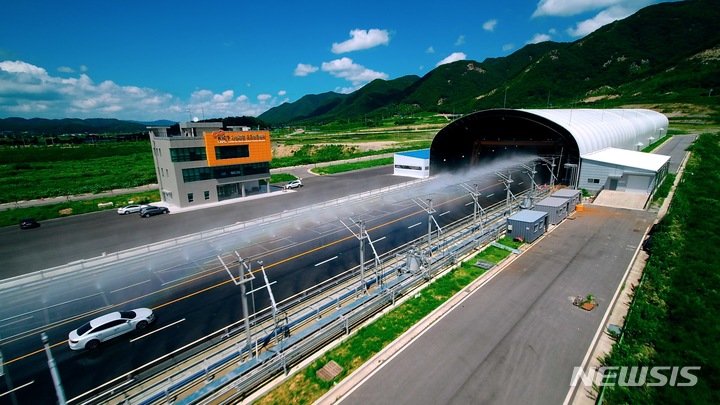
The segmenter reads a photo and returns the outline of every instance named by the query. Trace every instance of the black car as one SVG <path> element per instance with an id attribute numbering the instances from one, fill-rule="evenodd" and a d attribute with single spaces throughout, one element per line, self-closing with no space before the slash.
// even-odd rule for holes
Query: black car
<path id="1" fill-rule="evenodd" d="M 169 213 L 169 209 L 165 207 L 151 206 L 146 206 L 140 210 L 140 216 L 144 218 L 156 215 Z"/>
<path id="2" fill-rule="evenodd" d="M 36 228 L 40 226 L 40 223 L 38 222 L 33 218 L 26 218 L 22 220 L 21 219 L 20 225 L 21 229 L 27 229 Z"/>

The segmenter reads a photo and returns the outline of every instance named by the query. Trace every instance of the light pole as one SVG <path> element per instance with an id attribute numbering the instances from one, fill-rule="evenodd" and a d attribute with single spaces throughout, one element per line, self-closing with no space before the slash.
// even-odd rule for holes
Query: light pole
<path id="1" fill-rule="evenodd" d="M 56 363 L 52 355 L 48 341 L 48 337 L 44 331 L 41 335 L 41 337 L 48 360 L 48 363 L 58 399 L 59 405 L 66 405 L 67 403 L 61 381 L 59 373 L 56 366 Z"/>

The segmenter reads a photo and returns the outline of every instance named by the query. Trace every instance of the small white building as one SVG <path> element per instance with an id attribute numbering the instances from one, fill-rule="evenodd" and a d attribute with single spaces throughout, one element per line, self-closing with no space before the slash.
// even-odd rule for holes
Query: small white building
<path id="1" fill-rule="evenodd" d="M 423 150 L 400 152 L 394 154 L 394 175 L 405 176 L 417 178 L 425 178 L 429 177 L 430 167 L 430 149 L 423 149 Z"/>
<path id="2" fill-rule="evenodd" d="M 652 194 L 665 178 L 669 169 L 669 156 L 612 148 L 607 148 L 586 154 L 581 156 L 582 161 L 577 186 L 592 191 L 598 191 L 602 189 L 647 194 Z"/>

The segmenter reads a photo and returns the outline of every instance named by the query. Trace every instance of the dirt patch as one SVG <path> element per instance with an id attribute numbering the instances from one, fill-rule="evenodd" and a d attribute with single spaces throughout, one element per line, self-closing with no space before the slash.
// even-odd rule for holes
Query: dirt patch
<path id="1" fill-rule="evenodd" d="M 397 146 L 400 142 L 390 141 L 378 141 L 376 142 L 354 143 L 319 143 L 313 145 L 320 147 L 330 145 L 341 145 L 356 148 L 358 152 L 376 151 L 379 150 L 389 149 Z M 302 148 L 303 145 L 285 145 L 277 143 L 272 145 L 272 156 L 275 158 L 279 158 L 293 156 L 295 152 Z"/>

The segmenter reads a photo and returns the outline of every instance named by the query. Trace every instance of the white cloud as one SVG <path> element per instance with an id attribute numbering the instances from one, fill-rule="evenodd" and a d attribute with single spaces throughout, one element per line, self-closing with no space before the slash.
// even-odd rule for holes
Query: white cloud
<path id="1" fill-rule="evenodd" d="M 489 31 L 494 31 L 498 21 L 496 19 L 493 19 L 486 21 L 482 26 L 484 30 Z"/>
<path id="2" fill-rule="evenodd" d="M 426 49 L 426 53 L 431 54 L 435 53 L 435 51 L 433 47 L 431 46 Z"/>
<path id="3" fill-rule="evenodd" d="M 73 69 L 69 67 L 61 66 L 63 67 L 59 67 L 57 70 L 62 73 L 74 73 L 74 69 Z"/>
<path id="4" fill-rule="evenodd" d="M 657 0 L 540 0 L 536 9 L 532 17 L 548 16 L 549 17 L 568 17 L 591 12 L 599 12 L 593 17 L 576 23 L 574 27 L 567 29 L 567 33 L 574 37 L 581 37 L 586 35 L 611 22 L 628 17 L 640 9 L 651 4 L 658 2 Z"/>
<path id="5" fill-rule="evenodd" d="M 287 92 L 284 90 L 280 90 L 278 93 L 279 96 L 283 96 L 286 95 Z"/>
<path id="6" fill-rule="evenodd" d="M 351 82 L 356 87 L 376 79 L 387 79 L 389 76 L 385 73 L 373 71 L 353 62 L 350 58 L 345 57 L 328 62 L 322 62 L 322 70 L 329 73 L 335 77 L 342 78 Z"/>
<path id="7" fill-rule="evenodd" d="M 615 5 L 625 3 L 637 3 L 637 0 L 540 0 L 536 9 L 531 17 L 550 16 L 557 16 L 564 17 L 576 15 L 591 11 L 603 9 Z"/>
<path id="8" fill-rule="evenodd" d="M 390 40 L 388 30 L 373 29 L 367 30 L 356 29 L 350 31 L 351 39 L 348 40 L 341 43 L 333 43 L 332 48 L 333 53 L 338 54 L 371 48 L 380 45 L 388 45 Z"/>
<path id="9" fill-rule="evenodd" d="M 299 63 L 295 69 L 294 72 L 294 76 L 299 76 L 303 77 L 309 75 L 307 74 L 313 73 L 319 70 L 319 68 L 315 66 L 309 64 L 305 64 Z"/>
<path id="10" fill-rule="evenodd" d="M 602 11 L 592 18 L 577 23 L 574 28 L 568 28 L 567 33 L 574 37 L 581 37 L 591 33 L 603 26 L 614 21 L 625 18 L 631 15 L 637 10 L 628 8 L 621 6 L 615 6 Z"/>
<path id="11" fill-rule="evenodd" d="M 527 44 L 536 44 L 542 42 L 549 41 L 553 38 L 550 35 L 542 33 L 539 33 L 534 35 L 534 36 L 531 40 L 527 41 Z"/>
<path id="12" fill-rule="evenodd" d="M 219 103 L 225 103 L 233 99 L 234 97 L 234 92 L 231 90 L 227 90 L 222 93 L 213 95 L 213 101 Z"/>
<path id="13" fill-rule="evenodd" d="M 464 35 L 460 35 L 456 41 L 455 41 L 454 45 L 456 46 L 460 46 L 464 44 L 465 44 L 465 37 Z"/>
<path id="14" fill-rule="evenodd" d="M 502 50 L 505 52 L 507 52 L 511 50 L 515 49 L 515 44 L 511 43 L 509 43 L 502 46 Z"/>
<path id="15" fill-rule="evenodd" d="M 445 64 L 453 62 L 460 60 L 465 60 L 468 56 L 464 53 L 460 52 L 456 52 L 454 53 L 453 53 L 436 64 L 436 67 Z"/>
<path id="16" fill-rule="evenodd" d="M 97 84 L 86 74 L 82 73 L 77 76 L 67 78 L 52 76 L 43 68 L 21 61 L 1 61 L 0 66 L 0 116 L 18 116 L 26 118 L 40 117 L 45 118 L 113 118 L 131 120 L 154 120 L 158 119 L 189 120 L 188 113 L 198 116 L 202 113 L 205 117 L 256 116 L 276 105 L 277 100 L 271 96 L 262 94 L 253 102 L 245 95 L 235 96 L 233 90 L 229 89 L 216 93 L 207 89 L 199 89 L 193 92 L 186 101 L 155 89 L 132 86 L 123 86 L 107 80 Z M 80 70 L 84 72 L 88 68 L 81 65 Z"/>

